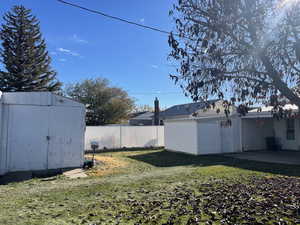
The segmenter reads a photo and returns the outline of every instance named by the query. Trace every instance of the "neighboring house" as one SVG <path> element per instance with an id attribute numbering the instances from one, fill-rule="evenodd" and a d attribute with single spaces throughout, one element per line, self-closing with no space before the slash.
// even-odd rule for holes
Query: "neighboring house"
<path id="1" fill-rule="evenodd" d="M 176 105 L 169 108 L 162 112 L 160 112 L 160 120 L 177 119 L 184 118 L 203 117 L 207 117 L 220 115 L 224 115 L 224 111 L 223 102 L 222 100 L 208 100 L 210 101 L 203 102 L 199 102 L 186 104 Z M 235 109 L 230 109 L 235 112 Z"/>
<path id="2" fill-rule="evenodd" d="M 164 120 L 173 119 L 185 118 L 202 117 L 207 117 L 224 115 L 224 108 L 222 100 L 212 100 L 208 101 L 176 105 L 169 108 L 159 113 L 159 122 L 162 126 Z M 154 125 L 154 112 L 142 112 L 137 115 L 129 120 L 129 125 L 133 126 L 137 126 Z M 235 109 L 232 108 L 231 111 L 235 113 Z"/>
<path id="3" fill-rule="evenodd" d="M 140 113 L 134 117 L 129 120 L 129 125 L 132 126 L 150 126 L 154 124 L 154 113 L 152 112 L 144 112 Z"/>
<path id="4" fill-rule="evenodd" d="M 201 115 L 197 117 L 175 118 L 165 120 L 165 143 L 166 149 L 198 155 L 205 154 L 213 154 L 239 152 L 255 150 L 267 150 L 267 143 L 266 139 L 276 139 L 283 149 L 292 150 L 300 150 L 300 118 L 296 115 L 298 108 L 293 105 L 287 105 L 283 108 L 296 114 L 292 118 L 278 119 L 274 118 L 272 112 L 273 107 L 268 107 L 262 108 L 262 113 L 256 110 L 252 110 L 244 116 L 234 113 L 228 118 L 223 115 L 207 116 Z"/>

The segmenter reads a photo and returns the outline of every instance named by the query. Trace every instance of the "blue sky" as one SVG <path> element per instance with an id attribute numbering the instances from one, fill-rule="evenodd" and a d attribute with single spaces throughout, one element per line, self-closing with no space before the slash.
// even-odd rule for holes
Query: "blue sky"
<path id="1" fill-rule="evenodd" d="M 170 49 L 167 43 L 168 37 L 166 35 L 143 29 L 82 11 L 62 4 L 54 0 L 1 0 L 0 17 L 14 5 L 21 4 L 28 8 L 32 9 L 33 14 L 37 16 L 40 21 L 42 31 L 47 43 L 48 49 L 53 59 L 52 66 L 58 73 L 58 77 L 62 82 L 67 83 L 80 81 L 86 78 L 101 77 L 109 79 L 112 84 L 127 90 L 130 96 L 134 97 L 138 105 L 147 104 L 152 105 L 154 98 L 158 95 L 162 107 L 189 102 L 192 101 L 184 97 L 180 88 L 174 85 L 168 75 L 174 71 L 174 67 L 169 66 L 173 63 L 166 60 Z M 91 0 L 87 1 L 81 0 L 68 0 L 72 2 L 90 8 L 150 26 L 154 26 L 171 31 L 174 25 L 168 14 L 174 0 L 132 0 L 128 1 L 118 0 Z"/>

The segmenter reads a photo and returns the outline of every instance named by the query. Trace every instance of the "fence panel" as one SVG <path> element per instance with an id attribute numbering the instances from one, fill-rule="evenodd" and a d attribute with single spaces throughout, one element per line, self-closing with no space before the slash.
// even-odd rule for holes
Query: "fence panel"
<path id="1" fill-rule="evenodd" d="M 86 127 L 85 142 L 85 150 L 91 150 L 90 143 L 93 141 L 97 141 L 99 144 L 99 149 L 107 148 L 108 149 L 116 149 L 125 147 L 128 148 L 151 147 L 151 146 L 155 147 L 159 147 L 164 146 L 164 126 L 100 126 L 94 127 L 89 126 Z"/>
<path id="2" fill-rule="evenodd" d="M 120 138 L 120 127 L 103 127 L 97 126 L 99 127 L 86 127 L 85 138 L 85 150 L 91 150 L 91 149 L 90 145 L 92 141 L 97 141 L 99 144 L 99 149 L 107 148 L 112 149 L 116 149 L 121 147 Z"/>

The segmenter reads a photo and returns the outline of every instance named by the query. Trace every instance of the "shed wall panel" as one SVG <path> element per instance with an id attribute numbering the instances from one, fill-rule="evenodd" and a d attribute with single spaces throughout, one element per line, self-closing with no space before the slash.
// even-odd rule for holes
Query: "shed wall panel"
<path id="1" fill-rule="evenodd" d="M 8 136 L 7 151 L 9 155 L 9 171 L 43 170 L 47 169 L 47 155 L 48 143 L 47 139 L 49 123 L 48 119 L 49 115 L 48 107 L 33 106 L 25 105 L 9 105 L 9 115 Z"/>
<path id="2" fill-rule="evenodd" d="M 7 93 L 3 93 L 2 96 L 3 102 L 4 104 L 23 105 L 32 105 L 43 106 L 47 106 L 52 104 L 52 93 L 50 92 L 11 92 Z"/>
<path id="3" fill-rule="evenodd" d="M 54 106 L 75 107 L 79 107 L 83 108 L 84 106 L 84 105 L 78 102 L 77 102 L 65 97 L 53 94 L 52 97 L 52 103 Z"/>
<path id="4" fill-rule="evenodd" d="M 83 135 L 85 127 L 84 122 L 84 111 L 80 108 L 64 107 L 54 106 L 49 108 L 49 119 L 50 123 L 49 130 L 49 135 L 48 162 L 48 168 L 51 169 L 64 168 L 79 167 L 83 165 L 83 159 L 84 139 Z"/>
<path id="5" fill-rule="evenodd" d="M 48 92 L 30 92 L 26 93 L 20 92 L 15 93 L 3 93 L 0 105 L 0 132 L 1 143 L 0 148 L 0 175 L 10 172 L 19 171 L 29 171 L 53 169 L 73 167 L 80 167 L 83 163 L 84 138 L 85 124 L 85 106 L 64 97 L 64 101 L 60 101 L 60 97 Z M 53 106 L 55 102 L 57 106 Z"/>
<path id="6" fill-rule="evenodd" d="M 221 145 L 221 134 L 220 125 L 217 120 L 212 122 L 198 122 L 198 154 L 217 154 L 222 152 Z"/>
<path id="7" fill-rule="evenodd" d="M 0 175 L 1 175 L 5 174 L 8 170 L 7 147 L 7 134 L 8 128 L 7 130 L 8 124 L 8 106 L 1 104 L 0 105 L 0 115 L 1 113 L 0 120 L 0 141 L 1 139 L 0 146 Z"/>

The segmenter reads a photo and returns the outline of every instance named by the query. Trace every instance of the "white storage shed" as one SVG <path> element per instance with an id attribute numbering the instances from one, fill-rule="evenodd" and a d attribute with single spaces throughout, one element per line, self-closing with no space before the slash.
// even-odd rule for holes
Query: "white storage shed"
<path id="1" fill-rule="evenodd" d="M 233 116 L 229 122 L 227 118 L 222 116 L 215 117 L 178 119 L 166 120 L 165 123 L 165 149 L 173 151 L 182 152 L 195 155 L 203 155 L 210 154 L 229 153 L 241 151 L 241 119 L 237 116 Z"/>
<path id="2" fill-rule="evenodd" d="M 0 101 L 0 138 L 1 142 L 0 149 L 0 175 L 10 172 L 23 171 L 34 171 L 53 170 L 65 168 L 72 168 L 81 167 L 83 163 L 85 122 L 85 107 L 84 105 L 69 99 L 49 92 L 17 92 L 13 93 L 2 93 Z"/>

